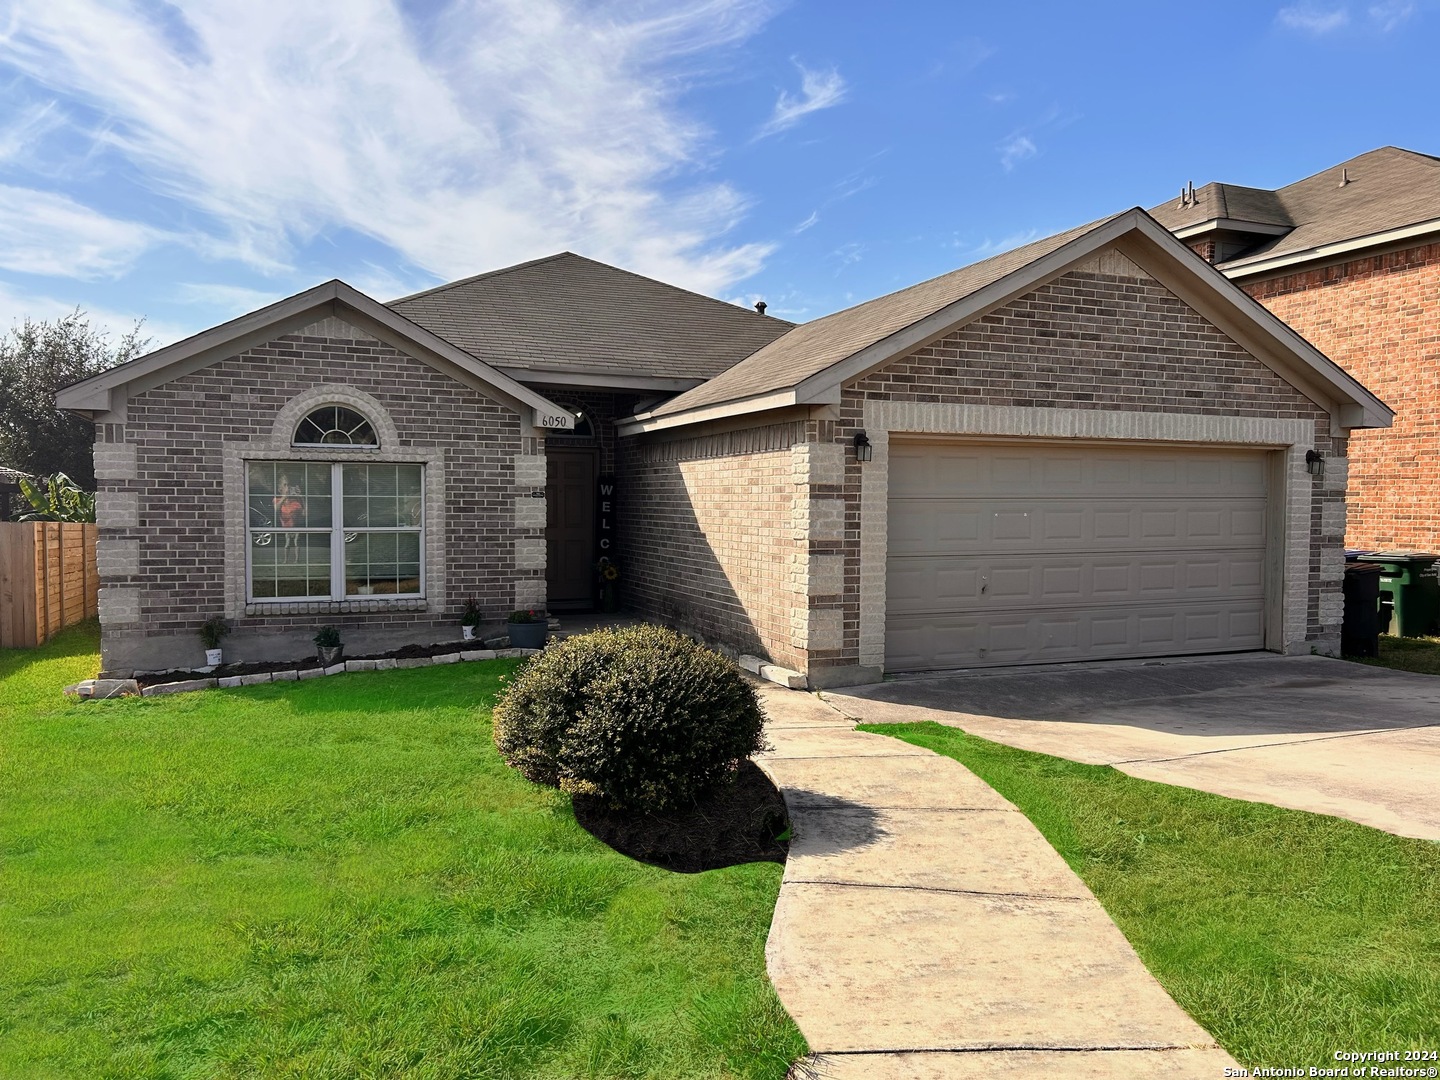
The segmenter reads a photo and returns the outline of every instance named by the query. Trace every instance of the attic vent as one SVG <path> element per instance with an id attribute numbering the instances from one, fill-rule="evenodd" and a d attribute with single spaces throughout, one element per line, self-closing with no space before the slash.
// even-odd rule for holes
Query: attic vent
<path id="1" fill-rule="evenodd" d="M 764 300 L 760 301 L 757 301 L 754 306 L 757 313 L 763 316 L 768 305 Z"/>
<path id="2" fill-rule="evenodd" d="M 1342 168 L 1342 175 L 1338 186 L 1341 187 L 1347 186 L 1351 181 L 1348 175 L 1348 168 Z"/>
<path id="3" fill-rule="evenodd" d="M 1193 181 L 1184 186 L 1181 191 L 1179 207 L 1182 208 L 1196 205 L 1198 201 L 1194 188 Z"/>

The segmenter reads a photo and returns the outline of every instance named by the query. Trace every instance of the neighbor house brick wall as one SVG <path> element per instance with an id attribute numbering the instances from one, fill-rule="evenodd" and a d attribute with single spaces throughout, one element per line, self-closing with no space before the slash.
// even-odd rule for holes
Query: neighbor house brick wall
<path id="1" fill-rule="evenodd" d="M 102 584 L 120 618 L 102 622 L 107 662 L 172 634 L 179 637 L 169 649 L 173 663 L 188 663 L 199 650 L 196 628 L 208 615 L 226 613 L 237 629 L 225 646 L 238 659 L 303 643 L 318 624 L 335 624 L 358 653 L 369 640 L 443 640 L 456 629 L 459 608 L 472 595 L 497 623 L 514 607 L 516 594 L 543 582 L 543 567 L 516 568 L 515 542 L 543 535 L 543 504 L 540 524 L 517 522 L 515 474 L 517 455 L 538 453 L 537 439 L 524 439 L 516 412 L 381 341 L 301 333 L 286 335 L 129 398 L 125 423 L 98 426 L 97 460 L 104 464 L 99 485 L 101 546 L 114 554 Z M 292 600 L 283 614 L 266 605 L 248 605 L 235 595 L 233 541 L 244 520 L 226 483 L 225 462 L 239 447 L 271 440 L 279 412 L 293 399 L 317 386 L 347 386 L 378 401 L 393 425 L 394 444 L 353 455 L 361 461 L 429 458 L 444 475 L 444 489 L 427 488 L 427 523 L 443 521 L 442 536 L 428 536 L 426 558 L 443 560 L 443 575 L 424 601 L 358 597 L 339 603 Z"/>
<path id="2" fill-rule="evenodd" d="M 1392 428 L 1354 431 L 1350 440 L 1347 544 L 1352 547 L 1440 550 L 1440 244 L 1429 244 L 1261 280 L 1242 282 L 1241 286 L 1395 410 Z"/>
<path id="3" fill-rule="evenodd" d="M 923 348 L 845 386 L 838 422 L 821 424 L 820 437 L 846 446 L 863 427 L 866 401 L 962 403 L 1070 410 L 1110 410 L 1297 419 L 1313 424 L 1314 443 L 1333 463 L 1324 480 L 1291 479 L 1310 488 L 1309 588 L 1304 635 L 1324 651 L 1338 645 L 1345 441 L 1331 439 L 1329 416 L 1130 261 L 1110 253 L 1083 268 L 1074 270 Z M 812 667 L 853 665 L 862 662 L 860 634 L 861 465 L 847 454 L 843 483 L 834 496 L 843 501 L 846 527 L 843 545 L 845 592 L 839 597 L 812 597 L 812 603 L 843 610 L 843 641 L 839 649 L 808 657 Z"/>
<path id="4" fill-rule="evenodd" d="M 790 423 L 676 440 L 650 435 L 624 441 L 621 490 L 622 590 L 626 607 L 638 614 L 676 626 L 734 651 L 754 653 L 786 666 L 802 666 L 810 630 L 805 592 L 808 578 L 809 472 L 805 423 Z"/>

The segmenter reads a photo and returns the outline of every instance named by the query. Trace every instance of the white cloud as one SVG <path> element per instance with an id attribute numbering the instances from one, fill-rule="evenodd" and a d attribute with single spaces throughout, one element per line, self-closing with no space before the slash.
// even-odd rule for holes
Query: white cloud
<path id="1" fill-rule="evenodd" d="M 1346 6 L 1332 7 L 1322 7 L 1306 0 L 1301 3 L 1280 9 L 1276 16 L 1276 21 L 1286 28 L 1316 35 L 1323 35 L 1339 29 L 1348 24 L 1350 16 Z"/>
<path id="2" fill-rule="evenodd" d="M 807 218 L 796 226 L 792 231 L 797 235 L 807 230 L 819 222 L 819 216 L 818 211 L 812 211 Z"/>
<path id="3" fill-rule="evenodd" d="M 978 244 L 960 240 L 958 236 L 951 244 L 970 262 L 976 262 L 1022 246 L 1040 238 L 1042 234 L 1039 229 L 1031 228 L 1004 236 L 997 240 L 987 238 Z"/>
<path id="4" fill-rule="evenodd" d="M 146 350 L 153 350 L 190 336 L 197 331 L 195 327 L 147 319 L 137 313 L 129 313 L 86 304 L 78 297 L 64 297 L 18 289 L 0 281 L 0 313 L 4 313 L 0 325 L 0 334 L 27 318 L 35 320 L 54 320 L 80 310 L 86 315 L 91 325 L 108 334 L 111 343 L 117 343 L 140 322 L 140 337 L 151 339 Z"/>
<path id="5" fill-rule="evenodd" d="M 568 248 L 710 293 L 756 272 L 773 246 L 723 240 L 747 209 L 747 199 L 725 183 L 686 179 L 708 166 L 708 133 L 679 109 L 685 74 L 756 31 L 767 15 L 763 0 L 690 0 L 685 4 L 582 5 L 575 0 L 458 0 L 423 24 L 406 20 L 396 0 L 270 0 L 174 8 L 160 21 L 103 0 L 12 0 L 9 36 L 0 37 L 0 59 L 102 121 L 80 132 L 143 176 L 145 185 L 202 214 L 189 242 L 211 258 L 236 258 L 270 273 L 288 272 L 299 245 L 347 230 L 380 242 L 421 272 L 449 279 Z M 786 107 L 796 117 L 835 101 L 844 84 L 807 74 L 804 97 Z"/>
<path id="6" fill-rule="evenodd" d="M 1371 4 L 1368 9 L 1368 16 L 1382 33 L 1388 33 L 1409 19 L 1415 13 L 1416 5 L 1408 0 L 1383 0 L 1383 2 Z"/>
<path id="7" fill-rule="evenodd" d="M 269 305 L 290 294 L 286 293 L 221 283 L 184 283 L 178 287 L 177 297 L 182 303 L 202 305 L 215 310 L 221 317 L 237 316 Z"/>
<path id="8" fill-rule="evenodd" d="M 780 92 L 771 116 L 756 135 L 757 139 L 776 134 L 792 127 L 804 117 L 814 112 L 837 105 L 844 100 L 847 90 L 846 83 L 837 70 L 819 71 L 807 69 L 796 60 L 796 66 L 801 75 L 801 90 L 797 96 L 784 90 Z"/>
<path id="9" fill-rule="evenodd" d="M 1002 166 L 1006 171 L 1010 171 L 1018 164 L 1038 154 L 1038 148 L 1033 140 L 1027 135 L 1016 133 L 1003 140 L 997 148 Z"/>
<path id="10" fill-rule="evenodd" d="M 109 217 L 62 195 L 0 184 L 0 268 L 31 274 L 89 279 L 122 275 L 140 255 L 164 238 L 164 234 L 145 225 Z"/>

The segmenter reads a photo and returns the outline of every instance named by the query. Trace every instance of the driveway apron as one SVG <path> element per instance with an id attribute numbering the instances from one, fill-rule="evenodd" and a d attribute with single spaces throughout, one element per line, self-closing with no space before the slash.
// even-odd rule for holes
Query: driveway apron
<path id="1" fill-rule="evenodd" d="M 1440 699 L 1440 679 L 1316 656 L 1284 657 L 1262 654 L 1220 658 L 1080 665 L 898 679 L 823 695 L 838 711 L 870 723 L 939 722 L 991 741 L 1087 763 L 1110 765 L 1136 777 L 1289 808 L 1341 817 L 1404 836 L 1440 841 Z"/>
<path id="2" fill-rule="evenodd" d="M 767 967 L 781 1000 L 813 1048 L 796 1075 L 830 1078 L 1085 1077 L 1152 1075 L 1214 1078 L 1235 1061 L 1162 990 L 1095 898 L 1022 813 L 957 762 L 895 739 L 854 731 L 852 722 L 811 694 L 761 686 L 773 750 L 757 759 L 785 797 L 795 833 L 767 946 Z"/>

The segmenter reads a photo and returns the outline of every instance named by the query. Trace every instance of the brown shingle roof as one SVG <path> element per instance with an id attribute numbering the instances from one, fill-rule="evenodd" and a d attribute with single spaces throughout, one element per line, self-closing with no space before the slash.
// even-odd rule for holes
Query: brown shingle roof
<path id="1" fill-rule="evenodd" d="M 721 372 L 789 330 L 793 324 L 567 252 L 462 280 L 388 303 L 388 307 L 485 362 L 500 368 L 673 378 L 707 378 Z"/>
<path id="2" fill-rule="evenodd" d="M 1274 191 L 1212 183 L 1196 191 L 1196 205 L 1181 207 L 1177 198 L 1150 210 L 1152 216 L 1173 231 L 1216 218 L 1290 226 L 1289 231 L 1221 267 L 1239 267 L 1253 259 L 1267 259 L 1380 233 L 1440 218 L 1440 158 L 1388 146 L 1373 150 Z"/>
<path id="3" fill-rule="evenodd" d="M 1195 190 L 1195 202 L 1183 203 L 1178 197 L 1149 211 L 1159 222 L 1172 231 L 1215 219 L 1289 227 L 1294 224 L 1275 191 L 1218 183 L 1211 183 Z"/>
<path id="4" fill-rule="evenodd" d="M 793 388 L 808 378 L 1021 268 L 1120 215 L 1114 216 L 1063 232 L 799 326 L 717 376 L 658 407 L 651 415 L 662 416 Z"/>

